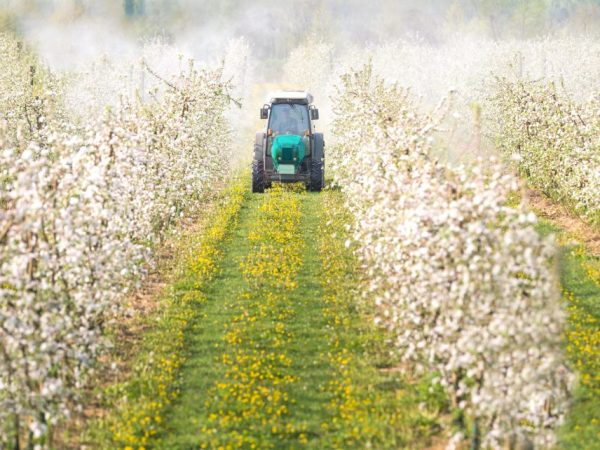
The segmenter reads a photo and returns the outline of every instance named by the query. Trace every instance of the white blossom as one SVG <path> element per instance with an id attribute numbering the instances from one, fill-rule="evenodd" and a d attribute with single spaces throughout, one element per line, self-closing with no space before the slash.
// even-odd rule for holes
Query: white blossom
<path id="1" fill-rule="evenodd" d="M 368 281 L 364 295 L 373 301 L 378 312 L 378 323 L 385 325 L 395 337 L 394 345 L 403 357 L 418 367 L 437 373 L 453 404 L 478 422 L 486 446 L 497 447 L 508 439 L 528 439 L 544 448 L 553 442 L 555 429 L 564 417 L 571 377 L 565 366 L 561 340 L 565 317 L 561 304 L 557 277 L 552 262 L 555 256 L 552 242 L 541 238 L 534 228 L 535 218 L 521 206 L 515 209 L 506 206 L 508 195 L 519 187 L 517 181 L 495 161 L 480 162 L 466 167 L 451 167 L 434 160 L 429 137 L 446 112 L 444 104 L 430 115 L 422 114 L 407 90 L 388 85 L 372 73 L 371 65 L 343 76 L 335 107 L 336 117 L 334 128 L 338 143 L 328 151 L 328 162 L 356 220 L 353 233 Z"/>
<path id="2" fill-rule="evenodd" d="M 99 357 L 109 346 L 104 330 L 119 311 L 124 295 L 137 285 L 152 263 L 154 248 L 181 217 L 195 212 L 201 198 L 221 185 L 231 169 L 230 130 L 225 115 L 229 108 L 231 84 L 223 78 L 221 69 L 198 69 L 193 61 L 179 61 L 176 71 L 153 69 L 148 61 L 144 67 L 146 77 L 154 81 L 146 100 L 136 94 L 110 98 L 112 106 L 102 113 L 95 102 L 107 104 L 109 99 L 84 98 L 80 109 L 69 111 L 42 89 L 55 85 L 59 99 L 61 84 L 48 75 L 48 80 L 34 80 L 40 91 L 28 90 L 31 81 L 16 42 L 2 35 L 0 39 L 2 73 L 0 95 L 14 114 L 0 122 L 0 356 L 0 447 L 11 446 L 16 418 L 33 433 L 33 445 L 45 446 L 47 429 L 80 407 L 82 390 Z M 82 80 L 93 83 L 107 75 L 116 91 L 124 86 L 108 72 L 95 72 L 95 78 L 76 77 L 76 89 L 83 91 Z M 155 44 L 145 51 L 158 60 L 163 51 L 167 60 L 176 50 Z M 6 83 L 4 67 L 13 77 L 14 84 Z"/>

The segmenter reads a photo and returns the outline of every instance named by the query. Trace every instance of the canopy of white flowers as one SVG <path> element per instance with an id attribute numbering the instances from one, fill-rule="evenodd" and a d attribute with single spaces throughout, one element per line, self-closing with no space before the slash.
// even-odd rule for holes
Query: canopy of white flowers
<path id="1" fill-rule="evenodd" d="M 565 319 L 553 264 L 554 252 L 552 243 L 541 238 L 534 228 L 535 218 L 521 206 L 515 209 L 506 206 L 508 195 L 518 188 L 516 180 L 494 161 L 455 168 L 439 163 L 431 156 L 432 134 L 445 112 L 446 104 L 442 103 L 432 114 L 422 114 L 407 90 L 385 84 L 369 66 L 344 75 L 336 99 L 334 129 L 338 143 L 328 151 L 327 161 L 355 216 L 353 231 L 366 272 L 365 297 L 375 302 L 380 322 L 395 335 L 394 345 L 404 358 L 418 368 L 436 373 L 456 407 L 463 411 L 481 435 L 485 446 L 498 448 L 508 441 L 530 441 L 545 448 L 553 442 L 554 430 L 564 417 L 571 377 L 564 364 L 561 339 Z"/>
<path id="2" fill-rule="evenodd" d="M 577 213 L 600 228 L 600 143 L 598 139 L 600 132 L 600 98 L 594 89 L 587 101 L 576 101 L 564 88 L 552 83 L 513 81 L 498 79 L 493 103 L 497 119 L 495 131 L 499 148 L 514 165 L 521 175 L 528 179 L 533 187 L 542 191 L 545 195 L 569 206 Z"/>
<path id="3" fill-rule="evenodd" d="M 225 119 L 231 99 L 232 85 L 222 76 L 222 69 L 198 69 L 192 61 L 181 60 L 173 76 L 163 75 L 148 57 L 136 71 L 154 82 L 143 97 L 141 92 L 134 93 L 121 81 L 127 78 L 111 64 L 93 74 L 82 72 L 69 79 L 56 77 L 40 66 L 14 39 L 0 35 L 0 187 L 0 449 L 10 444 L 22 429 L 29 429 L 34 443 L 42 441 L 47 429 L 79 406 L 81 390 L 106 347 L 105 328 L 118 309 L 124 294 L 138 283 L 152 261 L 152 249 L 180 217 L 193 213 L 199 199 L 220 186 L 230 171 L 229 125 Z M 71 82 L 85 94 L 77 112 L 66 108 L 64 99 Z M 110 85 L 122 95 L 103 98 L 96 93 L 97 83 Z M 173 48 L 153 46 L 152 55 L 173 54 Z"/>

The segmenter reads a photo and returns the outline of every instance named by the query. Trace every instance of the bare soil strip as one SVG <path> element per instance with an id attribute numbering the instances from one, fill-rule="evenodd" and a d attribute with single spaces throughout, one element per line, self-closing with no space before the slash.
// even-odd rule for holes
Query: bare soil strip
<path id="1" fill-rule="evenodd" d="M 527 200 L 532 209 L 541 217 L 547 219 L 579 241 L 584 244 L 590 254 L 594 256 L 600 256 L 600 232 L 579 217 L 575 215 L 562 205 L 553 201 L 537 191 L 528 188 L 526 195 Z"/>

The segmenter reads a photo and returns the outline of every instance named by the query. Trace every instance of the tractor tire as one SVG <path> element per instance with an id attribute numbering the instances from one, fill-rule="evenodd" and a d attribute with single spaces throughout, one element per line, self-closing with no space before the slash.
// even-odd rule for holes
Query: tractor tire
<path id="1" fill-rule="evenodd" d="M 310 163 L 310 175 L 309 190 L 313 192 L 320 192 L 324 186 L 324 166 L 323 161 L 313 159 Z"/>
<path id="2" fill-rule="evenodd" d="M 260 161 L 253 160 L 252 165 L 252 193 L 263 193 L 265 189 L 265 175 L 263 163 Z"/>

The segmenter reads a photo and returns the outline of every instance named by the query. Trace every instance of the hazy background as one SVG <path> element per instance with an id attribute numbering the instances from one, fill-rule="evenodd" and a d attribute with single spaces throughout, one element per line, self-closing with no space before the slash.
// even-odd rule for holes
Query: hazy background
<path id="1" fill-rule="evenodd" d="M 349 45 L 368 45 L 400 38 L 419 39 L 430 45 L 439 45 L 455 34 L 470 34 L 494 40 L 580 33 L 597 33 L 600 28 L 600 0 L 299 0 L 275 1 L 269 0 L 0 0 L 0 26 L 19 31 L 32 40 L 52 65 L 65 66 L 88 54 L 124 52 L 132 52 L 137 41 L 159 34 L 167 40 L 188 50 L 201 60 L 216 56 L 231 38 L 245 36 L 251 46 L 254 57 L 266 69 L 277 70 L 279 62 L 287 57 L 290 51 L 313 37 L 332 43 L 337 52 Z"/>
<path id="2" fill-rule="evenodd" d="M 333 116 L 331 108 L 338 77 L 350 68 L 372 61 L 375 72 L 389 81 L 410 87 L 426 109 L 431 108 L 450 92 L 454 92 L 454 108 L 445 121 L 446 132 L 440 141 L 447 158 L 459 160 L 493 150 L 493 143 L 485 136 L 486 101 L 496 76 L 556 80 L 580 97 L 588 96 L 600 87 L 600 0 L 286 0 L 36 0 L 0 0 L 0 29 L 18 34 L 51 68 L 76 73 L 65 93 L 74 110 L 83 105 L 102 105 L 115 100 L 119 91 L 114 87 L 123 84 L 142 93 L 150 81 L 135 64 L 142 58 L 163 74 L 176 73 L 178 53 L 212 66 L 221 65 L 239 87 L 237 94 L 244 102 L 244 110 L 231 112 L 231 121 L 244 142 L 252 140 L 253 131 L 264 125 L 257 119 L 257 111 L 269 91 L 283 87 L 306 88 L 312 92 L 322 112 L 318 127 L 327 133 Z"/>

